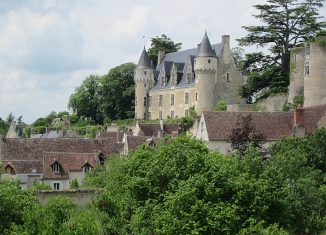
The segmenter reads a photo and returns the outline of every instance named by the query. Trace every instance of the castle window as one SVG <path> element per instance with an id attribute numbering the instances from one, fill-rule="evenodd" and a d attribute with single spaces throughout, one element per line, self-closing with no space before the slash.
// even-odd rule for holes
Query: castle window
<path id="1" fill-rule="evenodd" d="M 306 77 L 307 76 L 310 74 L 309 67 L 310 66 L 305 66 L 305 67 L 304 71 Z"/>
<path id="2" fill-rule="evenodd" d="M 211 63 L 211 61 L 212 60 L 208 59 L 208 63 Z"/>
<path id="3" fill-rule="evenodd" d="M 144 107 L 147 107 L 147 97 L 144 97 Z"/>
<path id="4" fill-rule="evenodd" d="M 144 83 L 144 87 L 146 88 L 146 83 Z"/>
<path id="5" fill-rule="evenodd" d="M 193 74 L 191 73 L 187 73 L 187 83 L 189 83 L 193 81 Z"/>
<path id="6" fill-rule="evenodd" d="M 188 117 L 189 115 L 189 110 L 187 109 L 185 109 L 185 117 Z"/>
<path id="7" fill-rule="evenodd" d="M 189 93 L 187 92 L 185 92 L 185 104 L 188 104 L 189 102 Z"/>
<path id="8" fill-rule="evenodd" d="M 230 80 L 230 73 L 228 72 L 226 73 L 224 78 L 226 78 L 224 80 L 225 82 L 229 82 Z"/>
<path id="9" fill-rule="evenodd" d="M 163 104 L 163 95 L 159 95 L 159 106 L 162 106 Z"/>
<path id="10" fill-rule="evenodd" d="M 147 75 L 147 71 L 144 71 L 144 75 Z"/>
<path id="11" fill-rule="evenodd" d="M 148 112 L 147 116 L 149 121 L 150 119 L 151 121 L 151 112 Z"/>
<path id="12" fill-rule="evenodd" d="M 159 113 L 159 119 L 163 119 L 163 114 L 161 110 Z"/>
<path id="13" fill-rule="evenodd" d="M 152 100 L 152 96 L 149 96 L 148 99 L 148 107 L 151 107 Z"/>
<path id="14" fill-rule="evenodd" d="M 310 46 L 307 46 L 305 49 L 305 55 L 310 55 Z"/>
<path id="15" fill-rule="evenodd" d="M 53 189 L 56 190 L 60 190 L 60 183 L 53 183 Z"/>
<path id="16" fill-rule="evenodd" d="M 173 118 L 174 118 L 174 110 L 171 110 L 170 113 L 170 117 Z"/>
<path id="17" fill-rule="evenodd" d="M 198 93 L 196 91 L 196 95 L 195 100 L 198 101 Z"/>
<path id="18" fill-rule="evenodd" d="M 176 95 L 172 94 L 171 95 L 170 100 L 170 104 L 173 105 L 174 105 L 175 101 L 174 100 L 175 97 L 174 96 Z"/>

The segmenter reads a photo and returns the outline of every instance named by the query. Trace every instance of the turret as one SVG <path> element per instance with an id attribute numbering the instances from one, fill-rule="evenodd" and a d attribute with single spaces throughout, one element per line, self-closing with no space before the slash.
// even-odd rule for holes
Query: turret
<path id="1" fill-rule="evenodd" d="M 206 32 L 201 43 L 198 47 L 194 68 L 196 76 L 196 101 L 195 108 L 197 115 L 201 115 L 204 110 L 212 110 L 214 107 L 216 102 L 215 91 L 215 80 L 217 68 L 217 57 L 215 51 L 212 47 Z"/>
<path id="2" fill-rule="evenodd" d="M 135 118 L 138 119 L 147 119 L 148 117 L 148 108 L 150 104 L 149 95 L 149 91 L 154 85 L 154 70 L 152 64 L 144 46 L 140 59 L 134 73 L 135 89 Z"/>

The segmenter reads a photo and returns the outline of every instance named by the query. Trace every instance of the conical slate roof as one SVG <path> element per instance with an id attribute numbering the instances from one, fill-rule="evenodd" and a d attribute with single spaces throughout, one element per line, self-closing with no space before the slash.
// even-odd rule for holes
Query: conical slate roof
<path id="1" fill-rule="evenodd" d="M 152 69 L 152 64 L 150 59 L 145 49 L 145 46 L 143 50 L 137 66 L 137 68 L 150 69 Z"/>
<path id="2" fill-rule="evenodd" d="M 197 57 L 217 57 L 215 51 L 212 47 L 208 38 L 207 33 L 206 31 L 205 34 L 203 38 L 202 42 L 199 46 L 197 53 Z"/>

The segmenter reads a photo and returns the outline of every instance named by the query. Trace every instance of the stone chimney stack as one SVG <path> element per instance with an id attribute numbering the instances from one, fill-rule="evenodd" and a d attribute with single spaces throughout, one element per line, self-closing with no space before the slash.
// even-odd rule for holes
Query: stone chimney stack
<path id="1" fill-rule="evenodd" d="M 223 45 L 228 44 L 230 48 L 230 35 L 222 35 L 222 43 Z"/>
<path id="2" fill-rule="evenodd" d="M 296 109 L 295 109 L 293 113 L 294 117 L 293 118 L 293 128 L 292 132 L 293 136 L 300 138 L 304 138 L 305 136 L 306 130 L 305 126 L 304 109 L 303 109 L 301 104 L 299 104 Z"/>
<path id="3" fill-rule="evenodd" d="M 161 50 L 158 52 L 158 60 L 157 65 L 161 64 L 161 63 L 163 60 L 165 55 L 165 51 Z"/>

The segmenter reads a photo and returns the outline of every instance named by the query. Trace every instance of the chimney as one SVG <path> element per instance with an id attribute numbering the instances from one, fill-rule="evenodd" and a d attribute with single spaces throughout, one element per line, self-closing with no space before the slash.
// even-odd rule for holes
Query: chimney
<path id="1" fill-rule="evenodd" d="M 222 35 L 222 43 L 223 45 L 228 44 L 230 48 L 230 35 Z"/>
<path id="2" fill-rule="evenodd" d="M 301 104 L 300 103 L 294 111 L 293 124 L 293 128 L 292 132 L 293 136 L 300 138 L 304 138 L 305 136 L 306 130 L 305 126 L 304 109 L 303 109 Z"/>
<path id="3" fill-rule="evenodd" d="M 160 50 L 158 53 L 158 58 L 157 65 L 161 64 L 161 63 L 163 60 L 165 55 L 165 51 Z"/>
<path id="4" fill-rule="evenodd" d="M 197 50 L 199 50 L 199 48 L 201 44 L 199 44 L 201 43 L 197 44 Z"/>

